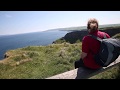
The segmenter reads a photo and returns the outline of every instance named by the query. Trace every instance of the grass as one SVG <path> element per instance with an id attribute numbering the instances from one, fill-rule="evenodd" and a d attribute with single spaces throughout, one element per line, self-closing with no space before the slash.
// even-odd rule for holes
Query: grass
<path id="1" fill-rule="evenodd" d="M 120 64 L 117 65 L 105 71 L 91 77 L 88 79 L 120 79 Z"/>
<path id="2" fill-rule="evenodd" d="M 42 79 L 67 71 L 74 69 L 74 65 L 73 65 L 75 60 L 79 59 L 79 58 L 81 51 L 81 43 L 74 44 L 64 43 L 62 44 L 54 44 L 46 46 L 30 46 L 14 50 L 11 50 L 7 52 L 7 53 L 9 57 L 2 61 L 5 61 L 1 63 L 0 64 L 0 78 L 3 79 Z"/>

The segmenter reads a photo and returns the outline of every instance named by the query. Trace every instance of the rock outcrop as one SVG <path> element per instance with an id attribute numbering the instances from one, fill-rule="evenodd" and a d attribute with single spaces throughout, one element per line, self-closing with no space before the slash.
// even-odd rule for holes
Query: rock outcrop
<path id="1" fill-rule="evenodd" d="M 4 55 L 4 58 L 8 58 L 9 56 L 6 52 Z"/>
<path id="2" fill-rule="evenodd" d="M 62 39 L 63 39 L 68 42 L 73 43 L 74 43 L 78 40 L 82 41 L 82 38 L 89 33 L 88 32 L 87 30 L 83 30 L 81 31 L 75 31 L 67 33 Z M 107 33 L 111 36 L 111 37 L 115 35 L 116 34 L 120 33 L 120 28 L 111 28 L 104 30 L 99 30 Z"/>

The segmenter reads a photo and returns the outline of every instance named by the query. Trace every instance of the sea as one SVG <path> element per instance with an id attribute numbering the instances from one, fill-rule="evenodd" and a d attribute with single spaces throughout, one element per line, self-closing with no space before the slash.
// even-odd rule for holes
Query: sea
<path id="1" fill-rule="evenodd" d="M 69 31 L 59 30 L 46 30 L 48 31 L 44 31 L 31 33 L 18 34 L 14 35 L 1 35 L 0 38 L 0 60 L 3 60 L 4 58 L 4 54 L 9 50 L 18 49 L 16 48 L 21 48 L 29 46 L 42 46 L 40 45 L 44 46 L 54 43 L 52 42 L 60 38 L 65 36 Z"/>

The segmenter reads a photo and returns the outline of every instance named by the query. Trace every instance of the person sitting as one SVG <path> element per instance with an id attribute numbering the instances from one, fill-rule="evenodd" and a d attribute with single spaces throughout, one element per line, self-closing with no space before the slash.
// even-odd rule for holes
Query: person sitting
<path id="1" fill-rule="evenodd" d="M 96 63 L 94 59 L 94 55 L 98 53 L 100 48 L 100 42 L 94 39 L 87 35 L 83 37 L 82 42 L 82 52 L 80 58 L 80 60 L 76 61 L 75 62 L 75 68 L 83 67 L 91 69 L 95 69 L 93 70 L 98 69 L 102 67 Z M 97 19 L 93 18 L 91 18 L 90 20 L 89 18 L 87 25 L 87 29 L 89 34 L 94 35 L 98 37 L 103 39 L 104 37 L 105 39 L 104 35 L 105 36 L 107 37 L 105 38 L 110 38 L 110 37 L 107 33 L 103 32 L 98 29 L 98 23 Z"/>

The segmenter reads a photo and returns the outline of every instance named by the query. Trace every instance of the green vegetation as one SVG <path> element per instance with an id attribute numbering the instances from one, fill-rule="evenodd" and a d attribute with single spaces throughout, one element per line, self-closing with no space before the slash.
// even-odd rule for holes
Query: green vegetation
<path id="1" fill-rule="evenodd" d="M 72 44 L 66 43 L 62 43 L 64 44 L 52 44 L 48 46 L 30 46 L 23 48 L 8 51 L 7 54 L 9 57 L 2 61 L 5 61 L 1 63 L 0 64 L 0 78 L 3 79 L 43 79 L 57 74 L 60 73 L 74 69 L 74 61 L 79 59 L 81 51 L 81 43 Z"/>
<path id="2" fill-rule="evenodd" d="M 120 26 L 115 26 L 117 27 L 111 27 L 99 28 L 100 30 L 104 30 L 115 29 L 120 29 Z"/>
<path id="3" fill-rule="evenodd" d="M 68 42 L 67 43 L 75 44 L 73 43 L 81 43 L 81 40 L 76 38 L 69 38 L 66 40 L 62 38 L 59 39 L 55 41 L 54 40 L 54 44 L 59 44 Z"/>
<path id="4" fill-rule="evenodd" d="M 115 35 L 114 34 L 113 38 L 117 38 L 120 39 L 120 33 L 119 33 Z"/>
<path id="5" fill-rule="evenodd" d="M 105 71 L 91 77 L 88 79 L 120 79 L 120 64 L 117 65 Z"/>
<path id="6" fill-rule="evenodd" d="M 58 40 L 54 41 L 54 44 L 60 44 L 65 42 L 67 41 L 63 38 L 59 38 L 61 39 L 56 39 Z M 69 42 L 68 41 L 68 43 L 69 43 Z"/>
<path id="7" fill-rule="evenodd" d="M 66 39 L 61 38 L 57 40 L 56 39 L 55 43 L 47 46 L 30 46 L 13 50 L 10 50 L 6 52 L 7 59 L 6 57 L 4 60 L 0 61 L 0 79 L 42 79 L 67 71 L 74 69 L 74 61 L 78 60 L 80 58 L 81 50 L 81 42 L 79 39 L 77 40 L 71 38 L 71 40 L 75 42 L 76 43 L 71 44 L 68 42 L 64 40 Z M 120 65 L 119 65 L 101 74 L 96 75 L 98 76 L 90 77 L 95 79 L 99 78 L 104 79 L 110 78 L 108 79 L 116 78 L 116 79 L 120 78 Z M 117 34 L 113 36 L 115 38 L 119 38 L 120 40 L 120 33 Z M 106 30 L 105 28 L 104 30 Z"/>

